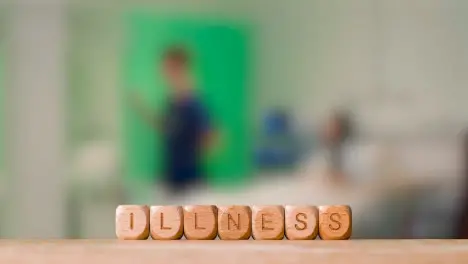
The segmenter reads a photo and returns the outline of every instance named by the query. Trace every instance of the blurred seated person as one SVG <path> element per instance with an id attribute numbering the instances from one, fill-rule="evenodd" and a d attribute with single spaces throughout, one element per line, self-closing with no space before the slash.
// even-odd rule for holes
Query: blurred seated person
<path id="1" fill-rule="evenodd" d="M 324 129 L 322 132 L 322 146 L 324 153 L 324 157 L 329 166 L 328 171 L 330 179 L 334 182 L 342 182 L 346 180 L 346 173 L 344 169 L 347 144 L 351 140 L 353 129 L 349 113 L 342 111 L 334 111 L 325 123 Z"/>
<path id="2" fill-rule="evenodd" d="M 399 181 L 403 181 L 412 175 L 413 171 L 409 168 L 399 154 L 401 150 L 385 140 L 381 137 L 367 138 L 366 142 L 356 137 L 356 127 L 350 112 L 341 110 L 335 110 L 327 117 L 319 134 L 319 148 L 308 158 L 304 162 L 301 166 L 300 174 L 310 179 L 321 179 L 336 186 L 343 184 L 348 186 L 353 185 L 358 188 L 367 186 L 375 191 L 374 185 L 379 184 L 386 188 L 390 185 L 400 184 Z"/>
<path id="3" fill-rule="evenodd" d="M 354 140 L 354 126 L 349 111 L 335 111 L 327 118 L 319 135 L 319 145 L 310 158 L 305 159 L 305 164 L 301 165 L 301 174 L 308 178 L 315 178 L 320 177 L 327 182 L 337 185 L 356 183 L 360 183 L 364 178 L 374 176 L 373 170 L 375 169 L 377 154 L 374 147 L 369 148 L 368 146 L 360 145 Z"/>

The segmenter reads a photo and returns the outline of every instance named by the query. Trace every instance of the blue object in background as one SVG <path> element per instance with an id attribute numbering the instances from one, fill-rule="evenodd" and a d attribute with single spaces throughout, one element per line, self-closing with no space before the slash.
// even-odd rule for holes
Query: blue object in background
<path id="1" fill-rule="evenodd" d="M 256 159 L 257 165 L 261 168 L 287 168 L 293 166 L 297 160 L 299 155 L 299 150 L 298 145 L 291 127 L 290 117 L 286 111 L 279 109 L 273 109 L 265 115 L 262 124 L 261 137 L 262 139 L 256 151 Z"/>
<path id="2" fill-rule="evenodd" d="M 267 114 L 264 121 L 264 131 L 267 135 L 271 136 L 285 134 L 285 135 L 289 133 L 290 132 L 288 116 L 286 113 L 281 110 L 273 110 L 273 111 Z"/>

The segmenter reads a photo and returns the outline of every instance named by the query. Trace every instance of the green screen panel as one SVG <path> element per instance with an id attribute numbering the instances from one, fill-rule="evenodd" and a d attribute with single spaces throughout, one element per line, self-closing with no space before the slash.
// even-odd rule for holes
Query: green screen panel
<path id="1" fill-rule="evenodd" d="M 206 162 L 209 182 L 214 185 L 229 185 L 246 179 L 250 174 L 252 169 L 249 121 L 250 114 L 248 81 L 249 65 L 249 32 L 248 28 L 227 22 L 194 20 L 158 19 L 143 15 L 135 15 L 130 18 L 129 43 L 125 65 L 125 75 L 124 97 L 134 90 L 141 94 L 156 112 L 162 111 L 167 99 L 168 89 L 161 75 L 160 59 L 165 49 L 172 44 L 182 44 L 188 48 L 194 57 L 193 70 L 197 83 L 196 88 L 208 110 L 214 126 L 220 133 L 221 143 L 215 153 Z M 143 122 L 140 116 L 126 102 L 124 113 L 125 133 L 126 179 L 150 181 L 162 175 L 162 158 L 161 139 L 158 134 Z"/>

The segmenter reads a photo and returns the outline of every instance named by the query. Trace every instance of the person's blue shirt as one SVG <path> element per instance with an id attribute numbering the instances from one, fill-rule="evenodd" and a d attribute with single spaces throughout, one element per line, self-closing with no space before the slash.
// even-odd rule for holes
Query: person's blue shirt
<path id="1" fill-rule="evenodd" d="M 165 144 L 165 170 L 167 179 L 173 188 L 182 188 L 189 183 L 201 180 L 202 172 L 200 158 L 202 150 L 202 138 L 209 128 L 207 115 L 201 102 L 195 96 L 190 96 L 182 99 L 172 100 L 169 103 L 165 120 L 165 132 L 163 136 Z"/>

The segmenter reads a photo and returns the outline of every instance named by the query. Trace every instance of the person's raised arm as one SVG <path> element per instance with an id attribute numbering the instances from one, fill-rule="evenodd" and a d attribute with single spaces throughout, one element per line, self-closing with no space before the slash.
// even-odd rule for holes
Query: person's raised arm
<path id="1" fill-rule="evenodd" d="M 220 146 L 221 142 L 221 135 L 219 127 L 215 126 L 213 121 L 205 108 L 200 105 L 197 110 L 197 117 L 201 132 L 201 136 L 200 138 L 203 151 L 209 155 L 213 155 Z"/>
<path id="2" fill-rule="evenodd" d="M 154 129 L 160 131 L 163 129 L 163 124 L 161 116 L 157 115 L 155 111 L 149 107 L 148 106 L 144 101 L 140 95 L 134 92 L 130 95 L 131 101 L 131 106 L 139 115 L 143 120 L 146 123 Z"/>

